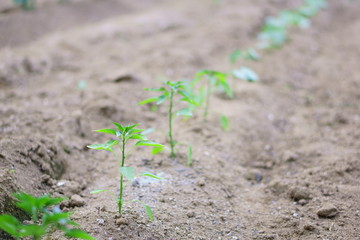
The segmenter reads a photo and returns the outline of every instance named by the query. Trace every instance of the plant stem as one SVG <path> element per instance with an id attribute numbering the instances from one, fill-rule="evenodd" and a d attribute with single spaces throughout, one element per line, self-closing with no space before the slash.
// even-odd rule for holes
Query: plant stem
<path id="1" fill-rule="evenodd" d="M 170 100 L 169 113 L 169 134 L 171 149 L 171 158 L 175 159 L 174 145 L 175 145 L 173 140 L 172 133 L 172 120 L 173 114 L 172 110 L 173 106 L 173 98 L 174 92 L 171 88 L 170 96 Z"/>
<path id="2" fill-rule="evenodd" d="M 120 189 L 118 205 L 118 211 L 121 216 L 122 211 L 122 207 L 123 203 L 122 199 L 123 197 L 123 176 L 121 173 L 120 180 Z M 122 139 L 122 156 L 121 167 L 124 167 L 125 157 L 125 136 L 123 136 Z"/>
<path id="3" fill-rule="evenodd" d="M 207 86 L 206 99 L 205 105 L 204 118 L 205 119 L 207 118 L 210 101 L 211 89 L 211 79 L 209 78 L 207 82 Z"/>

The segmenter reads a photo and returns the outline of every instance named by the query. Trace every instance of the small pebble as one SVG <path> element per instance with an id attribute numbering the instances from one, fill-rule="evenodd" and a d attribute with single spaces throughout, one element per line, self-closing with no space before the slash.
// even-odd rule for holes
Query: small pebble
<path id="1" fill-rule="evenodd" d="M 119 218 L 115 220 L 115 224 L 119 226 L 122 225 L 128 225 L 129 224 L 128 220 L 127 220 L 123 218 Z"/>
<path id="2" fill-rule="evenodd" d="M 337 208 L 333 204 L 329 203 L 325 203 L 317 212 L 317 215 L 322 218 L 331 218 L 336 216 L 339 212 Z"/>
<path id="3" fill-rule="evenodd" d="M 187 212 L 187 214 L 188 218 L 192 218 L 195 217 L 195 212 L 194 211 L 191 211 Z"/>

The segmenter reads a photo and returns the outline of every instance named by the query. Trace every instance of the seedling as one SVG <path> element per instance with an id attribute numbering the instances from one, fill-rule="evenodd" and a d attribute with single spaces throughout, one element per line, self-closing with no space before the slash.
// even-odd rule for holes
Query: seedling
<path id="1" fill-rule="evenodd" d="M 271 17 L 267 18 L 265 23 L 258 37 L 260 41 L 259 46 L 264 49 L 270 49 L 279 48 L 289 39 L 288 34 L 288 29 L 291 27 L 296 26 L 304 29 L 309 27 L 311 23 L 310 18 L 314 16 L 322 9 L 326 7 L 326 0 L 304 0 L 303 5 L 297 9 L 291 10 L 285 10 L 281 12 L 277 17 Z"/>
<path id="2" fill-rule="evenodd" d="M 161 179 L 161 178 L 147 172 L 143 172 L 137 175 L 132 167 L 125 166 L 125 161 L 128 156 L 136 147 L 143 146 L 148 146 L 153 147 L 152 153 L 155 154 L 160 152 L 165 147 L 162 145 L 148 140 L 144 134 L 140 134 L 145 130 L 135 128 L 138 124 L 123 126 L 119 123 L 113 122 L 113 123 L 117 129 L 106 129 L 94 130 L 98 132 L 110 134 L 115 136 L 120 140 L 110 140 L 103 144 L 95 144 L 87 146 L 89 148 L 99 150 L 104 150 L 112 152 L 118 160 L 118 163 L 120 167 L 120 180 L 119 187 L 120 191 L 118 197 L 116 199 L 118 207 L 118 212 L 121 216 L 122 212 L 123 204 L 130 202 L 139 202 L 143 204 L 148 215 L 150 220 L 154 219 L 153 218 L 151 208 L 145 204 L 138 200 L 133 200 L 126 202 L 123 201 L 124 177 L 130 181 L 134 180 L 136 176 L 144 176 L 151 177 L 155 179 Z M 118 157 L 113 148 L 118 145 L 121 151 L 121 158 Z M 136 142 L 129 151 L 126 151 L 129 144 L 131 140 L 135 140 Z M 107 190 L 96 190 L 91 192 L 92 194 L 103 192 L 110 192 Z"/>
<path id="3" fill-rule="evenodd" d="M 52 232 L 58 230 L 64 232 L 64 236 L 72 238 L 77 238 L 89 240 L 96 240 L 87 233 L 79 229 L 73 228 L 68 228 L 68 225 L 79 226 L 78 224 L 70 220 L 69 218 L 72 213 L 68 212 L 62 212 L 58 206 L 59 203 L 65 199 L 61 198 L 53 198 L 48 195 L 37 197 L 32 196 L 25 193 L 18 193 L 14 195 L 17 200 L 16 206 L 24 211 L 31 216 L 31 222 L 27 224 L 21 223 L 18 219 L 11 215 L 6 214 L 0 215 L 0 228 L 16 239 L 26 238 L 30 237 L 34 240 L 39 240 L 46 236 L 50 237 Z"/>
<path id="4" fill-rule="evenodd" d="M 175 146 L 176 144 L 173 138 L 173 116 L 175 115 L 188 116 L 192 116 L 192 112 L 190 108 L 186 107 L 175 111 L 173 109 L 175 100 L 177 99 L 173 98 L 177 95 L 181 97 L 178 101 L 183 101 L 196 106 L 199 104 L 195 100 L 185 89 L 184 82 L 180 81 L 176 82 L 166 81 L 168 82 L 164 82 L 165 87 L 155 88 L 146 88 L 145 91 L 154 91 L 163 92 L 160 96 L 147 99 L 137 104 L 141 105 L 153 102 L 155 102 L 158 104 L 164 103 L 167 100 L 169 100 L 169 107 L 168 111 L 169 121 L 169 137 L 171 149 L 171 158 L 175 159 Z"/>
<path id="5" fill-rule="evenodd" d="M 230 127 L 228 117 L 227 117 L 224 115 L 223 114 L 220 118 L 221 126 L 224 131 L 229 131 Z"/>
<path id="6" fill-rule="evenodd" d="M 192 146 L 190 145 L 188 145 L 187 161 L 187 166 L 190 166 L 188 167 L 192 166 L 193 163 L 192 158 Z"/>
<path id="7" fill-rule="evenodd" d="M 240 59 L 255 61 L 259 61 L 260 57 L 260 56 L 256 50 L 252 48 L 248 49 L 242 50 L 241 49 L 237 49 L 232 52 L 229 59 L 231 63 L 235 63 Z"/>
<path id="8" fill-rule="evenodd" d="M 205 120 L 208 115 L 210 104 L 210 98 L 215 89 L 218 88 L 224 92 L 232 99 L 234 95 L 232 90 L 229 84 L 228 83 L 228 74 L 216 71 L 210 70 L 204 70 L 199 72 L 198 72 L 193 80 L 193 84 L 195 85 L 197 83 L 201 80 L 206 80 L 206 87 L 205 94 L 203 95 L 205 99 L 200 101 L 200 102 L 204 102 L 205 106 L 204 114 L 203 115 Z M 199 90 L 203 89 L 201 86 Z"/>
<path id="9" fill-rule="evenodd" d="M 232 71 L 232 75 L 236 78 L 238 78 L 238 79 L 250 82 L 254 82 L 259 80 L 259 78 L 256 72 L 255 73 L 252 69 L 245 67 L 241 67 L 240 69 L 236 69 Z"/>

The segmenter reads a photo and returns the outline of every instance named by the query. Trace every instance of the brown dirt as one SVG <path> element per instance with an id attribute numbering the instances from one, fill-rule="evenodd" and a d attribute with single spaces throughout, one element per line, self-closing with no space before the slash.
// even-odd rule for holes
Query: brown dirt
<path id="1" fill-rule="evenodd" d="M 111 126 L 111 121 L 125 123 L 140 123 L 143 128 L 153 127 L 157 130 L 150 135 L 151 139 L 166 144 L 167 119 L 165 108 L 160 108 L 158 113 L 150 112 L 147 106 L 137 107 L 136 103 L 152 95 L 141 89 L 160 85 L 163 78 L 174 80 L 190 78 L 200 69 L 230 70 L 234 67 L 227 62 L 228 55 L 235 48 L 252 45 L 264 17 L 285 8 L 298 5 L 300 1 L 227 0 L 216 4 L 212 1 L 146 1 L 116 1 L 105 19 L 107 9 L 92 20 L 67 6 L 59 16 L 70 22 L 41 29 L 42 24 L 53 12 L 54 6 L 43 7 L 33 12 L 10 12 L 0 18 L 7 23 L 0 26 L 0 32 L 6 31 L 6 38 L 15 41 L 1 40 L 0 61 L 0 199 L 0 212 L 13 212 L 13 207 L 8 199 L 12 192 L 20 190 L 35 194 L 51 193 L 57 196 L 69 196 L 80 195 L 87 203 L 82 207 L 75 207 L 74 219 L 97 239 L 288 239 L 360 239 L 360 92 L 359 1 L 329 1 L 329 7 L 315 18 L 312 27 L 305 31 L 294 31 L 291 42 L 279 51 L 266 54 L 259 63 L 249 64 L 261 75 L 261 81 L 253 84 L 232 82 L 236 96 L 232 101 L 218 96 L 213 97 L 210 117 L 205 123 L 199 115 L 186 121 L 176 119 L 175 136 L 181 143 L 178 147 L 178 158 L 172 162 L 166 152 L 153 158 L 146 149 L 138 149 L 127 161 L 139 171 L 147 170 L 163 176 L 163 181 L 136 180 L 126 190 L 125 199 L 139 198 L 154 209 L 155 221 L 149 223 L 141 206 L 134 204 L 126 204 L 123 225 L 115 225 L 116 203 L 108 194 L 90 195 L 93 189 L 109 189 L 117 192 L 118 169 L 112 154 L 88 150 L 86 145 L 107 140 L 101 135 L 90 130 Z M 223 132 L 218 124 L 221 114 L 229 116 L 232 131 Z M 186 167 L 186 144 L 191 144 L 194 150 L 194 167 Z M 39 20 L 20 26 L 14 16 L 20 15 Z M 88 86 L 82 94 L 76 86 L 79 80 L 85 80 Z M 99 3 L 87 1 L 87 8 L 94 12 Z M 23 35 L 22 28 L 27 31 L 32 27 L 35 35 Z M 124 75 L 129 75 L 126 81 L 113 81 Z M 75 204 L 65 203 L 63 207 L 68 210 Z M 130 10 L 125 15 L 121 5 Z M 331 219 L 317 215 L 334 215 Z"/>

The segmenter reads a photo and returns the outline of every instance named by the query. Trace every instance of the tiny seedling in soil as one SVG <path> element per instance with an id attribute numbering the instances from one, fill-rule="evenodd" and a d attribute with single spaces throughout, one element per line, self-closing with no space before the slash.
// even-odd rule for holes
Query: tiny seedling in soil
<path id="1" fill-rule="evenodd" d="M 175 159 L 175 142 L 173 138 L 173 116 L 175 115 L 188 116 L 192 116 L 191 108 L 188 107 L 175 111 L 173 109 L 175 101 L 176 101 L 175 96 L 178 95 L 181 97 L 178 101 L 184 101 L 191 105 L 199 105 L 187 91 L 186 91 L 184 82 L 180 81 L 175 82 L 168 81 L 164 82 L 165 87 L 155 88 L 146 88 L 145 91 L 157 91 L 163 93 L 157 97 L 153 97 L 140 102 L 139 105 L 148 104 L 146 103 L 156 102 L 158 105 L 166 101 L 164 100 L 169 100 L 168 117 L 169 115 L 169 138 L 171 149 L 171 158 Z"/>
<path id="2" fill-rule="evenodd" d="M 206 80 L 205 89 L 206 87 L 205 94 L 199 94 L 199 96 L 204 96 L 205 99 L 200 101 L 200 102 L 204 102 L 205 106 L 204 115 L 203 113 L 204 119 L 208 116 L 208 115 L 210 104 L 210 99 L 211 95 L 216 88 L 219 88 L 224 92 L 232 99 L 234 95 L 232 90 L 228 82 L 228 74 L 216 71 L 210 70 L 202 70 L 196 74 L 194 80 L 193 78 L 192 84 L 195 85 L 202 80 Z M 200 91 L 205 88 L 203 84 L 199 89 Z"/>
<path id="3" fill-rule="evenodd" d="M 223 115 L 220 117 L 221 126 L 224 131 L 229 131 L 230 127 L 228 117 L 227 117 Z"/>
<path id="4" fill-rule="evenodd" d="M 230 63 L 235 63 L 240 59 L 255 61 L 259 61 L 260 57 L 260 56 L 256 50 L 251 48 L 250 49 L 240 50 L 242 49 L 237 49 L 232 52 L 230 56 Z"/>
<path id="5" fill-rule="evenodd" d="M 232 75 L 236 78 L 249 82 L 254 82 L 259 80 L 259 77 L 256 72 L 251 69 L 247 67 L 241 67 L 240 69 L 236 69 L 232 71 Z"/>
<path id="6" fill-rule="evenodd" d="M 311 17 L 315 16 L 320 10 L 326 7 L 326 0 L 304 0 L 303 5 L 297 9 L 281 11 L 277 17 L 268 17 L 258 36 L 260 48 L 271 50 L 272 49 L 279 48 L 289 39 L 288 34 L 288 29 L 294 26 L 299 27 L 305 29 L 309 27 L 311 23 Z"/>
<path id="7" fill-rule="evenodd" d="M 57 204 L 64 200 L 63 198 L 53 198 L 47 195 L 36 197 L 23 193 L 17 193 L 13 196 L 18 200 L 16 206 L 24 211 L 31 216 L 31 222 L 24 224 L 14 217 L 14 216 L 6 214 L 0 215 L 0 228 L 16 239 L 28 238 L 30 237 L 34 240 L 40 240 L 45 236 L 50 237 L 53 232 L 58 230 L 64 232 L 64 236 L 71 238 L 74 238 L 90 240 L 96 240 L 87 233 L 79 229 L 73 228 L 69 228 L 68 225 L 79 226 L 78 224 L 69 219 L 71 212 L 62 212 Z"/>
<path id="8" fill-rule="evenodd" d="M 192 154 L 192 146 L 190 145 L 188 145 L 187 161 L 187 166 L 189 166 L 189 167 L 193 165 Z"/>
<path id="9" fill-rule="evenodd" d="M 106 129 L 94 130 L 98 132 L 110 134 L 115 136 L 120 140 L 110 140 L 103 144 L 95 144 L 87 146 L 89 148 L 99 150 L 104 150 L 112 152 L 118 160 L 120 167 L 120 181 L 119 186 L 120 190 L 118 198 L 117 197 L 118 212 L 121 216 L 123 206 L 125 203 L 134 202 L 138 202 L 144 205 L 147 215 L 152 222 L 153 218 L 151 208 L 147 205 L 138 200 L 133 200 L 126 202 L 123 201 L 124 177 L 130 181 L 134 180 L 136 176 L 145 176 L 157 179 L 162 179 L 159 177 L 154 175 L 147 172 L 143 172 L 137 175 L 132 167 L 125 166 L 125 161 L 128 156 L 136 147 L 143 146 L 148 146 L 153 147 L 152 153 L 156 154 L 162 151 L 164 147 L 163 145 L 148 140 L 144 134 L 140 134 L 145 130 L 135 128 L 138 124 L 123 126 L 120 124 L 114 122 L 116 129 Z M 112 147 L 119 146 L 121 151 L 121 156 L 119 159 Z M 131 140 L 135 140 L 136 142 L 129 151 L 126 151 L 128 147 Z M 107 190 L 95 190 L 95 191 L 90 192 L 94 194 L 102 192 L 110 192 Z"/>

